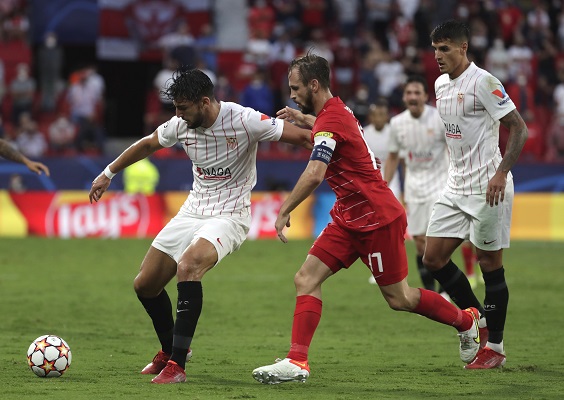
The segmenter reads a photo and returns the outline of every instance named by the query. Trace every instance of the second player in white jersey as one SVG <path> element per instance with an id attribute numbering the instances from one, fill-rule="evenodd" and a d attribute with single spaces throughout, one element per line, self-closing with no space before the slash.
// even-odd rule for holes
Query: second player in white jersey
<path id="1" fill-rule="evenodd" d="M 185 121 L 176 116 L 157 128 L 159 143 L 164 147 L 170 147 L 179 142 L 192 162 L 193 180 L 193 187 L 181 211 L 201 215 L 216 216 L 220 215 L 227 216 L 231 215 L 246 216 L 250 214 L 250 201 L 251 191 L 257 182 L 256 162 L 257 144 L 261 141 L 278 141 L 282 134 L 284 122 L 238 104 L 229 102 L 220 102 L 220 109 L 218 117 L 210 127 L 189 129 Z"/>
<path id="2" fill-rule="evenodd" d="M 451 80 L 447 74 L 443 74 L 436 80 L 435 87 L 438 109 L 444 122 L 446 138 L 450 153 L 449 179 L 447 189 L 453 193 L 466 195 L 479 194 L 485 194 L 487 189 L 489 180 L 493 177 L 502 159 L 499 147 L 499 120 L 513 110 L 515 106 L 506 92 L 499 80 L 486 71 L 473 63 L 458 77 Z M 508 182 L 513 179 L 510 171 L 507 175 Z"/>
<path id="3" fill-rule="evenodd" d="M 436 109 L 426 104 L 422 113 L 418 118 L 414 117 L 409 109 L 408 109 L 393 117 L 390 122 L 391 132 L 388 148 L 389 153 L 403 153 L 406 169 L 404 187 L 404 201 L 409 202 L 426 202 L 436 200 L 439 192 L 443 189 L 447 179 L 447 172 L 448 156 L 443 131 L 443 123 Z"/>

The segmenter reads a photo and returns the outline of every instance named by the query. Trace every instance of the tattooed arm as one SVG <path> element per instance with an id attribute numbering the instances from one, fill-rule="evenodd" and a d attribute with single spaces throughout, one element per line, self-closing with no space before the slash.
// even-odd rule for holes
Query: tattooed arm
<path id="1" fill-rule="evenodd" d="M 507 145 L 504 156 L 495 174 L 488 183 L 488 189 L 486 195 L 486 201 L 490 206 L 497 205 L 499 201 L 503 201 L 505 193 L 506 178 L 509 171 L 516 162 L 527 139 L 528 135 L 528 128 L 517 110 L 513 110 L 499 120 L 509 131 L 509 136 Z"/>
<path id="2" fill-rule="evenodd" d="M 41 163 L 32 161 L 30 160 L 21 153 L 13 148 L 6 140 L 0 139 L 0 156 L 8 160 L 20 163 L 25 165 L 33 172 L 38 174 L 45 173 L 48 177 L 50 174 L 48 167 Z"/>

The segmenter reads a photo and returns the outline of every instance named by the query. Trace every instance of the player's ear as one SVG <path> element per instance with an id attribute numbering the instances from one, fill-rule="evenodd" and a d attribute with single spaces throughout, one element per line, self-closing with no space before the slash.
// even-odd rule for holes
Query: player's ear
<path id="1" fill-rule="evenodd" d="M 319 81 L 316 79 L 312 79 L 309 84 L 311 92 L 317 92 L 319 88 Z"/>

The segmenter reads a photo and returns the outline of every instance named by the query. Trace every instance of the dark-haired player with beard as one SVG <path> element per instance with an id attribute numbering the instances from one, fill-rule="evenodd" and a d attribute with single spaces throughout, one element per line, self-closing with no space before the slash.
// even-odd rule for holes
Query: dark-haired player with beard
<path id="1" fill-rule="evenodd" d="M 165 93 L 172 100 L 177 114 L 150 134 L 134 143 L 105 168 L 93 182 L 89 194 L 90 202 L 99 200 L 108 188 L 114 175 L 136 162 L 149 156 L 160 149 L 180 143 L 193 164 L 193 187 L 179 212 L 157 235 L 142 262 L 139 272 L 134 281 L 135 292 L 152 320 L 154 328 L 162 347 L 151 363 L 142 370 L 141 374 L 158 374 L 151 382 L 160 384 L 185 382 L 185 363 L 202 308 L 203 296 L 201 280 L 205 274 L 229 254 L 239 249 L 249 231 L 251 219 L 251 191 L 257 182 L 256 165 L 257 143 L 263 141 L 282 141 L 312 149 L 310 131 L 299 128 L 288 122 L 270 117 L 235 103 L 217 101 L 214 96 L 214 86 L 206 74 L 196 69 L 176 71 Z M 176 304 L 176 320 L 172 319 L 173 308 L 164 286 L 177 276 L 178 300 Z"/>
<path id="2" fill-rule="evenodd" d="M 297 292 L 290 347 L 287 356 L 273 364 L 257 368 L 251 374 L 260 383 L 275 384 L 290 381 L 304 381 L 309 377 L 308 350 L 321 317 L 322 305 L 321 286 L 325 280 L 343 268 L 347 268 L 360 258 L 373 274 L 383 296 L 392 309 L 416 313 L 443 324 L 455 327 L 460 337 L 460 356 L 465 363 L 474 358 L 479 346 L 479 336 L 477 324 L 478 311 L 474 309 L 461 310 L 433 291 L 409 287 L 407 280 L 408 266 L 404 238 L 407 223 L 404 209 L 382 178 L 374 157 L 365 140 L 362 128 L 350 109 L 338 97 L 334 97 L 329 89 L 330 69 L 327 60 L 312 53 L 291 61 L 288 77 L 291 98 L 305 115 L 314 111 L 316 117 L 301 118 L 313 122 L 312 135 L 314 146 L 309 163 L 290 194 L 281 207 L 275 225 L 280 241 L 287 242 L 283 229 L 290 226 L 290 213 L 316 189 L 325 179 L 336 195 L 336 201 L 331 211 L 332 220 L 316 239 L 306 259 L 294 279 Z"/>

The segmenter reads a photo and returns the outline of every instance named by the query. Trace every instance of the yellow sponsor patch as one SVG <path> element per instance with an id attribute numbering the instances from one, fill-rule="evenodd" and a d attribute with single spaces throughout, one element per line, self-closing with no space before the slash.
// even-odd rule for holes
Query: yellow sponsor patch
<path id="1" fill-rule="evenodd" d="M 329 132 L 321 131 L 315 134 L 314 137 L 324 137 L 331 138 L 333 137 L 333 133 Z"/>

